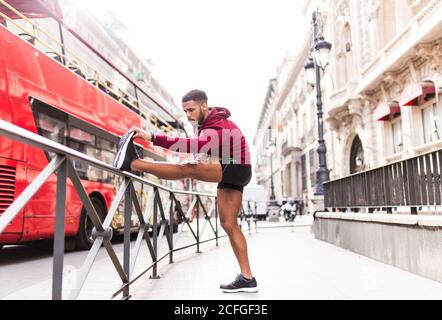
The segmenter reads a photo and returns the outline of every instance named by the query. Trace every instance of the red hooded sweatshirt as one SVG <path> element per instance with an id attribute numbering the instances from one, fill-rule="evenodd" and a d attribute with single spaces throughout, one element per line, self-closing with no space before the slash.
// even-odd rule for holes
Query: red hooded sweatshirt
<path id="1" fill-rule="evenodd" d="M 221 159 L 223 164 L 232 163 L 247 165 L 251 165 L 251 161 L 249 147 L 244 136 L 240 130 L 232 121 L 228 119 L 231 115 L 229 109 L 218 107 L 209 108 L 209 115 L 198 129 L 198 136 L 195 138 L 171 137 L 166 135 L 155 135 L 153 143 L 158 146 L 178 152 L 193 153 L 205 153 L 212 156 L 217 156 Z"/>

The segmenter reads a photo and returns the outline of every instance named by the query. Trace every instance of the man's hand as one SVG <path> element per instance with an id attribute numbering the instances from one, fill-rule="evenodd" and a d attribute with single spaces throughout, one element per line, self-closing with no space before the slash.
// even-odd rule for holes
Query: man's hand
<path id="1" fill-rule="evenodd" d="M 139 139 L 143 140 L 148 141 L 150 142 L 152 139 L 152 134 L 149 132 L 147 132 L 135 126 L 134 126 L 128 131 L 131 132 L 135 132 L 133 139 Z"/>

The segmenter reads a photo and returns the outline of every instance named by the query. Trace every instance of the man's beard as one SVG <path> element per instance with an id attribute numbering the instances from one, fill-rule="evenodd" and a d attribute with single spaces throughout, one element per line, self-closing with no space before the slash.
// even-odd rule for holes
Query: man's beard
<path id="1" fill-rule="evenodd" d="M 198 117 L 198 121 L 197 121 L 199 125 L 203 125 L 202 124 L 204 121 L 204 115 L 202 111 L 200 111 L 200 116 Z"/>

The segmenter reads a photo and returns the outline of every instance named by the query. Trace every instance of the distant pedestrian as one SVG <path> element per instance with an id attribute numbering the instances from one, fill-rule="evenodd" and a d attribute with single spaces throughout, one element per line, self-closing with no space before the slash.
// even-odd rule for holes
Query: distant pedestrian
<path id="1" fill-rule="evenodd" d="M 301 200 L 299 200 L 298 205 L 298 211 L 299 215 L 303 215 L 304 211 L 304 202 L 301 198 Z"/>

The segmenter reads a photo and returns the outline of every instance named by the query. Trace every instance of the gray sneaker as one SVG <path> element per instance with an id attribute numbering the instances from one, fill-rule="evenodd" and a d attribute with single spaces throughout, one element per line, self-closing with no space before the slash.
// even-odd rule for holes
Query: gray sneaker
<path id="1" fill-rule="evenodd" d="M 136 132 L 130 132 L 122 136 L 119 142 L 118 146 L 118 150 L 113 163 L 113 166 L 118 169 L 126 171 L 131 171 L 130 164 L 135 160 L 140 158 L 138 153 L 133 142 L 133 137 Z"/>
<path id="2" fill-rule="evenodd" d="M 229 284 L 223 285 L 220 286 L 220 289 L 224 292 L 228 293 L 243 292 L 258 292 L 258 288 L 256 279 L 254 277 L 250 280 L 245 279 L 241 274 L 239 274 L 234 281 Z"/>

